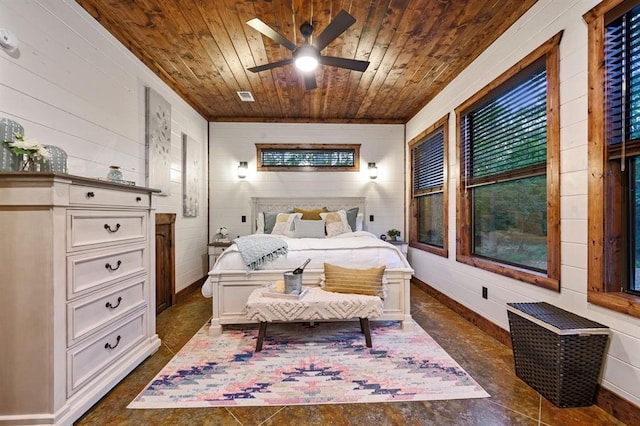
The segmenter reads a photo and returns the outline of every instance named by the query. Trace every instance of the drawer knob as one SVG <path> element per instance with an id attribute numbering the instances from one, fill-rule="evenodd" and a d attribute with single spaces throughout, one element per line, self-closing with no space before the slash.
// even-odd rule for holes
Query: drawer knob
<path id="1" fill-rule="evenodd" d="M 95 193 L 90 191 L 91 192 L 87 192 L 86 196 L 88 197 L 86 198 L 91 198 L 95 197 Z"/>
<path id="2" fill-rule="evenodd" d="M 136 199 L 137 202 L 141 202 L 142 200 L 143 199 L 139 196 L 137 196 Z"/>
<path id="3" fill-rule="evenodd" d="M 121 338 L 121 337 L 119 334 L 116 339 L 116 344 L 112 346 L 108 341 L 105 345 L 105 349 L 114 349 L 119 345 Z"/>
<path id="4" fill-rule="evenodd" d="M 122 263 L 120 260 L 118 260 L 115 268 L 111 266 L 111 264 L 110 263 L 106 263 L 105 266 L 105 268 L 111 271 L 115 271 L 118 270 Z"/>
<path id="5" fill-rule="evenodd" d="M 118 297 L 117 302 L 117 304 L 113 305 L 109 302 L 106 303 L 106 308 L 113 309 L 114 309 L 118 308 L 122 300 L 122 297 Z"/>
<path id="6" fill-rule="evenodd" d="M 105 224 L 104 227 L 104 229 L 108 230 L 110 233 L 114 233 L 118 231 L 120 228 L 121 226 L 118 222 L 113 230 L 109 224 Z"/>

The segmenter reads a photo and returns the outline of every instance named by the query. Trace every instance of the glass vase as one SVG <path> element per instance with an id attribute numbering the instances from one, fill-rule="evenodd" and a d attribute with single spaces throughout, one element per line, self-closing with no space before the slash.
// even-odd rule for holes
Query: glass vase
<path id="1" fill-rule="evenodd" d="M 33 157 L 28 155 L 24 155 L 23 157 L 23 161 L 21 167 L 21 171 L 35 172 L 39 171 L 38 163 Z"/>
<path id="2" fill-rule="evenodd" d="M 116 166 L 112 165 L 111 167 L 110 165 L 110 170 L 107 176 L 107 180 L 112 181 L 110 182 L 122 183 L 124 182 L 123 175 L 122 171 L 120 170 L 119 166 Z"/>

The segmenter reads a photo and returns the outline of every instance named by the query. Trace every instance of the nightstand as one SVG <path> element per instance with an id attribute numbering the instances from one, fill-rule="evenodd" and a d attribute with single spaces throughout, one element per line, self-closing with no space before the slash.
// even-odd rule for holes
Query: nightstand
<path id="1" fill-rule="evenodd" d="M 208 244 L 209 268 L 210 271 L 213 267 L 217 259 L 224 250 L 232 244 L 231 241 L 217 241 Z"/>
<path id="2" fill-rule="evenodd" d="M 390 240 L 386 241 L 388 242 L 399 248 L 402 253 L 405 257 L 406 258 L 408 251 L 408 242 L 404 241 L 401 241 Z"/>

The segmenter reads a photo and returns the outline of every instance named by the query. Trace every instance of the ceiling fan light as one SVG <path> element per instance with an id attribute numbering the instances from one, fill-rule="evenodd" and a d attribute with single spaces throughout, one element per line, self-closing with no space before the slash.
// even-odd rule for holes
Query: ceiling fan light
<path id="1" fill-rule="evenodd" d="M 318 64 L 318 60 L 313 57 L 309 56 L 304 56 L 296 59 L 295 62 L 296 67 L 302 71 L 305 72 L 314 71 Z"/>
<path id="2" fill-rule="evenodd" d="M 309 72 L 315 70 L 318 64 L 318 55 L 315 49 L 308 45 L 304 45 L 297 49 L 294 55 L 295 57 L 295 64 L 298 69 L 304 72 Z"/>

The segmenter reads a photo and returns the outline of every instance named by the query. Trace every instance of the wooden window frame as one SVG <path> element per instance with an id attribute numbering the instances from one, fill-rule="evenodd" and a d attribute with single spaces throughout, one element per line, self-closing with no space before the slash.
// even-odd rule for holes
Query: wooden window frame
<path id="1" fill-rule="evenodd" d="M 410 172 L 411 180 L 411 214 L 409 226 L 409 245 L 414 248 L 444 257 L 448 257 L 448 168 L 449 160 L 448 156 L 449 114 L 447 114 L 411 140 L 408 144 L 410 153 L 412 148 L 420 143 L 442 128 L 443 132 L 443 187 L 442 191 L 443 199 L 443 247 L 439 247 L 431 245 L 418 241 L 418 208 L 413 186 L 413 158 L 411 158 L 411 168 Z"/>
<path id="2" fill-rule="evenodd" d="M 455 109 L 456 115 L 456 153 L 459 163 L 459 175 L 457 193 L 456 232 L 456 261 L 554 291 L 560 291 L 560 135 L 560 117 L 559 46 L 563 32 L 559 32 Z M 475 256 L 472 251 L 471 200 L 470 192 L 465 190 L 465 185 L 462 181 L 465 177 L 461 149 L 460 121 L 463 114 L 491 94 L 504 88 L 504 85 L 520 72 L 541 59 L 545 60 L 547 76 L 547 159 L 546 170 L 547 194 L 547 273 L 540 273 Z"/>
<path id="3" fill-rule="evenodd" d="M 256 148 L 257 164 L 257 171 L 278 171 L 301 172 L 332 172 L 341 171 L 356 172 L 360 171 L 360 144 L 255 144 Z M 328 166 L 324 167 L 310 166 L 262 166 L 262 151 L 267 149 L 277 149 L 293 151 L 302 150 L 316 150 L 333 151 L 343 149 L 354 150 L 354 166 L 347 167 L 341 166 Z"/>
<path id="4" fill-rule="evenodd" d="M 587 298 L 588 302 L 622 313 L 640 318 L 640 296 L 622 292 L 620 239 L 615 236 L 620 234 L 622 227 L 621 220 L 613 220 L 609 225 L 605 225 L 605 218 L 613 215 L 612 203 L 621 203 L 622 191 L 614 182 L 620 179 L 620 168 L 612 167 L 607 157 L 607 146 L 605 116 L 605 65 L 604 44 L 606 17 L 608 13 L 621 14 L 637 5 L 637 0 L 625 3 L 621 0 L 605 0 L 582 16 L 588 25 L 588 187 L 588 279 Z"/>

